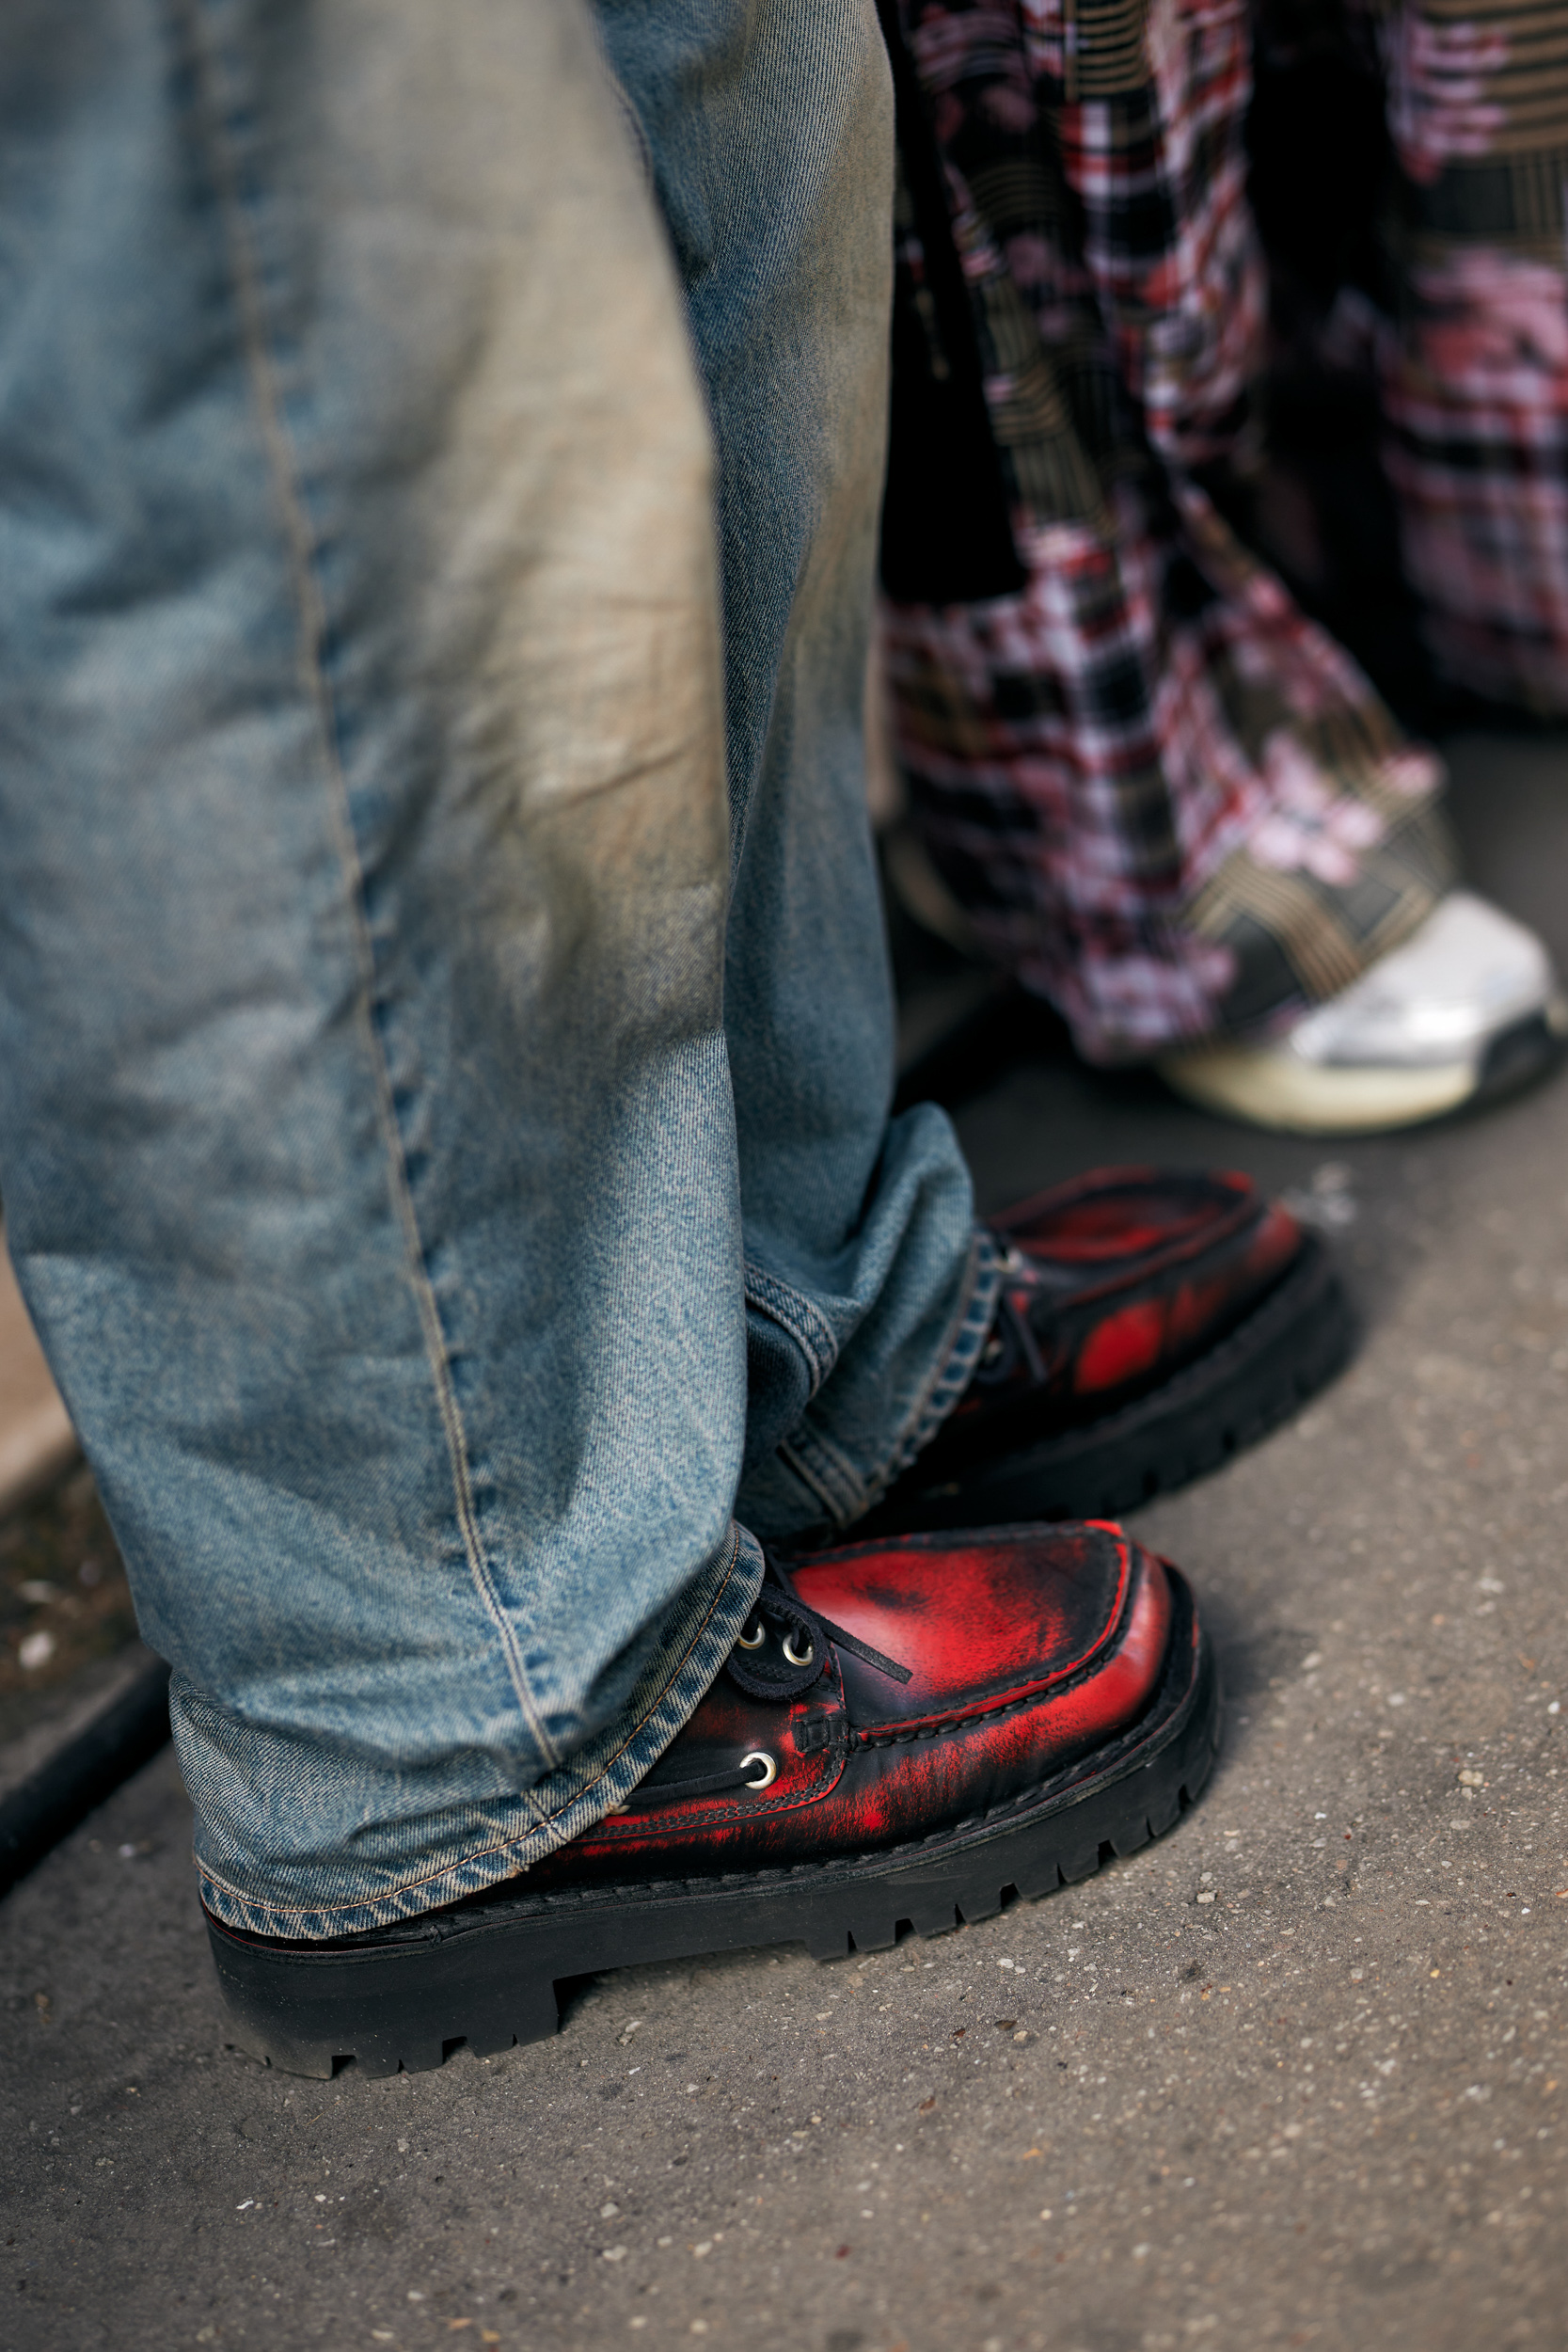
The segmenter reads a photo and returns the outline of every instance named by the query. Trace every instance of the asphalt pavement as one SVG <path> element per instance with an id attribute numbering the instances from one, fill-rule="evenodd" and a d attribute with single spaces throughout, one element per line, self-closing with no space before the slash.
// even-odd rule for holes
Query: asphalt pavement
<path id="1" fill-rule="evenodd" d="M 1137 1078 L 1095 1078 L 1058 1056 L 1018 1066 L 958 1114 L 988 1208 L 1093 1161 L 1195 1159 L 1245 1167 L 1291 1196 L 1339 1247 L 1369 1327 L 1355 1367 L 1293 1425 L 1202 1485 L 1141 1513 L 1135 1531 L 1188 1568 L 1220 1644 L 1227 1689 L 1226 1749 L 1203 1803 L 1161 1842 L 1079 1886 L 943 1938 L 821 1966 L 795 1947 L 616 1973 L 578 1988 L 554 2042 L 393 2080 L 293 2080 L 237 2052 L 213 1984 L 189 1861 L 189 1808 L 166 1750 L 0 1905 L 0 2221 L 11 2347 L 494 2344 L 513 2352 L 677 2343 L 826 2352 L 1245 2352 L 1269 2344 L 1476 2352 L 1568 2340 L 1568 1633 L 1561 1597 L 1568 1477 L 1568 1079 L 1476 1120 L 1402 1138 L 1328 1148 L 1223 1128 Z M 1476 880 L 1542 926 L 1568 969 L 1568 748 L 1560 738 L 1475 738 L 1456 746 L 1457 802 Z"/>

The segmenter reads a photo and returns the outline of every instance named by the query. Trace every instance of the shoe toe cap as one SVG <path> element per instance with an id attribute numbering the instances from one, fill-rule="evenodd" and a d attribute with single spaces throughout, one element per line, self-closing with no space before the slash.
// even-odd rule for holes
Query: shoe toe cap
<path id="1" fill-rule="evenodd" d="M 1032 1526 L 886 1541 L 829 1553 L 797 1571 L 796 1586 L 807 1605 L 909 1670 L 910 1680 L 901 1684 L 845 1650 L 840 1655 L 847 1709 L 856 1729 L 910 1729 L 1092 1682 L 1122 1655 L 1134 1619 L 1147 1626 L 1166 1587 L 1161 1565 L 1111 1523 Z"/>

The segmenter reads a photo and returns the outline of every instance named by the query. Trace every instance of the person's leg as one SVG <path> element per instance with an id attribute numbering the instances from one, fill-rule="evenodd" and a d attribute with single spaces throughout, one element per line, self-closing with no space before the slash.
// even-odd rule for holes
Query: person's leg
<path id="1" fill-rule="evenodd" d="M 1462 24 L 1439 8 L 1413 4 L 1379 21 L 1395 171 L 1385 243 L 1394 298 L 1375 338 L 1386 466 L 1398 506 L 1405 573 L 1421 607 L 1424 634 L 1440 683 L 1451 691 L 1560 722 L 1568 708 L 1568 202 L 1560 159 L 1568 140 L 1568 69 L 1542 51 L 1544 24 L 1560 40 L 1560 20 L 1499 0 Z"/>
<path id="2" fill-rule="evenodd" d="M 324 1934 L 422 1909 L 509 1873 L 617 1803 L 692 1709 L 743 1624 L 761 1564 L 730 1522 L 747 1401 L 737 1181 L 721 1001 L 726 844 L 708 437 L 666 252 L 582 11 L 571 5 L 103 0 L 84 14 L 21 0 L 0 19 L 0 207 L 8 228 L 0 344 L 0 775 L 8 881 L 0 915 L 0 1179 L 17 1268 L 127 1552 L 146 1636 L 174 1661 L 173 1711 L 209 1905 L 225 1918 L 287 1935 Z"/>
<path id="3" fill-rule="evenodd" d="M 212 1909 L 266 1932 L 313 1936 L 433 1906 L 519 1869 L 621 1798 L 696 1703 L 743 1619 L 760 1563 L 728 1520 L 744 1439 L 757 1467 L 746 1508 L 765 1531 L 864 1508 L 959 1391 L 983 1339 L 995 1284 L 951 1129 L 932 1111 L 887 1131 L 892 1016 L 860 772 L 860 690 L 881 450 L 890 123 L 874 18 L 861 8 L 644 13 L 642 61 L 619 59 L 657 165 L 721 437 L 735 865 L 728 1052 L 718 1026 L 724 867 L 706 448 L 657 235 L 578 20 L 472 6 L 436 31 L 335 0 L 277 11 L 120 1 L 89 51 L 63 48 L 39 11 L 11 19 L 15 210 L 31 224 L 1 435 L 26 498 L 13 513 L 6 795 L 14 882 L 4 946 L 4 1177 L 18 1263 L 131 1559 L 147 1630 L 175 1660 L 175 1715 Z M 748 1105 L 737 1188 L 730 1065 Z M 743 1310 L 738 1191 L 753 1261 Z"/>
<path id="4" fill-rule="evenodd" d="M 1439 771 L 1411 755 L 1366 681 L 1242 548 L 1201 486 L 1237 446 L 1264 345 L 1264 280 L 1245 190 L 1250 24 L 1239 6 L 1208 18 L 1201 39 L 1172 26 L 1144 52 L 1104 17 L 1082 24 L 1073 54 L 997 32 L 982 8 L 947 12 L 910 0 L 901 135 L 922 201 L 899 264 L 903 310 L 961 253 L 965 297 L 942 310 L 941 358 L 972 347 L 991 399 L 990 441 L 1025 580 L 974 590 L 958 580 L 952 546 L 939 540 L 924 577 L 890 565 L 889 666 L 915 826 L 975 946 L 1057 1006 L 1085 1058 L 1113 1064 L 1290 1013 L 1345 985 L 1430 914 L 1446 875 L 1428 809 Z M 920 402 L 925 337 L 909 335 L 895 410 Z M 909 516 L 888 529 L 895 548 L 913 542 Z M 919 493 L 911 464 L 898 485 L 906 503 Z"/>
<path id="5" fill-rule="evenodd" d="M 737 1111 L 752 1397 L 740 1518 L 764 1536 L 851 1521 L 870 1507 L 963 1390 L 985 1335 L 997 1286 L 990 1249 L 974 1234 L 971 1182 L 948 1120 L 931 1105 L 887 1124 L 894 1080 L 891 984 L 863 782 L 863 699 L 885 439 L 893 164 L 891 80 L 872 0 L 679 0 L 652 10 L 636 0 L 597 0 L 608 53 L 641 123 L 680 269 L 718 441 L 734 873 L 724 1013 Z"/>
<path id="6" fill-rule="evenodd" d="M 1481 1101 L 1551 1067 L 1561 1054 L 1556 982 L 1542 945 L 1485 904 L 1453 896 L 1453 848 L 1437 804 L 1441 764 L 1402 736 L 1366 678 L 1239 540 L 1222 513 L 1225 463 L 1243 439 L 1248 382 L 1262 362 L 1263 276 L 1247 199 L 1245 138 L 1251 27 L 1239 5 L 1145 54 L 1106 18 L 1080 24 L 1075 48 L 1001 35 L 985 8 L 909 3 L 904 148 L 941 170 L 908 174 L 914 217 L 901 242 L 902 336 L 896 497 L 919 496 L 911 417 L 941 431 L 947 411 L 917 390 L 942 337 L 978 347 L 996 475 L 1009 499 L 1023 589 L 958 577 L 977 567 L 945 532 L 917 571 L 915 522 L 890 516 L 886 646 L 914 821 L 901 858 L 956 930 L 1057 1005 L 1088 1060 L 1152 1061 L 1172 1088 L 1229 1116 L 1311 1133 L 1393 1128 Z M 943 309 L 941 255 L 957 249 L 970 300 Z"/>

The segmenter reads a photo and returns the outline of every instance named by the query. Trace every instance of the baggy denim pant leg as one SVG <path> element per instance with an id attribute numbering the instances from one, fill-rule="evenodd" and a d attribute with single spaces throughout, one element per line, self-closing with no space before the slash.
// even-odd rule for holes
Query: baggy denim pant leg
<path id="1" fill-rule="evenodd" d="M 709 436 L 661 236 L 585 18 L 566 5 L 109 0 L 68 14 L 24 0 L 0 16 L 0 1178 L 18 1269 L 125 1548 L 146 1637 L 174 1661 L 173 1711 L 209 1901 L 229 1919 L 295 1934 L 367 1925 L 484 1884 L 617 1802 L 689 1713 L 744 1620 L 759 1565 L 731 1522 L 746 1409 L 737 1180 L 721 999 L 727 855 Z"/>
<path id="2" fill-rule="evenodd" d="M 70 15 L 19 0 L 0 17 L 0 1175 L 17 1270 L 106 1497 L 149 1639 L 174 1661 L 172 1706 L 207 1901 L 224 1918 L 277 1934 L 333 1934 L 422 1910 L 523 1867 L 618 1803 L 692 1710 L 746 1618 L 761 1560 L 732 1515 L 747 1447 L 797 1524 L 818 1506 L 791 1463 L 812 1402 L 845 1461 L 872 1480 L 967 1359 L 977 1287 L 962 1167 L 942 1121 L 883 1135 L 887 1019 L 879 932 L 830 964 L 811 1050 L 785 1040 L 781 1144 L 815 1116 L 824 1149 L 796 1183 L 749 1173 L 773 1149 L 767 1118 L 745 1114 L 783 1012 L 812 1000 L 813 926 L 866 918 L 864 815 L 851 806 L 865 580 L 834 603 L 880 475 L 879 432 L 754 435 L 738 465 L 790 530 L 738 548 L 725 456 L 721 652 L 710 437 L 663 230 L 583 11 L 571 1 L 101 0 Z M 780 11 L 699 168 L 721 193 L 765 109 L 808 110 L 842 66 L 873 84 L 858 9 Z M 833 218 L 831 168 L 809 220 L 782 201 L 751 217 L 756 297 L 806 267 L 830 305 L 888 225 Z M 730 384 L 756 424 L 798 378 L 799 353 L 734 327 Z M 728 428 L 673 178 L 648 137 L 721 442 Z M 799 783 L 830 898 L 815 912 L 785 809 Z M 821 166 L 857 119 L 831 110 L 796 163 Z M 735 925 L 753 910 L 752 949 L 724 962 L 733 845 Z M 743 554 L 762 585 L 749 640 L 735 590 Z M 761 1281 L 743 1261 L 754 1195 Z M 734 817 L 724 800 L 726 657 Z"/>
<path id="3" fill-rule="evenodd" d="M 945 1115 L 927 1104 L 889 1123 L 894 1083 L 892 989 L 863 779 L 863 694 L 885 450 L 892 262 L 893 126 L 890 72 L 871 0 L 595 0 L 609 55 L 640 126 L 683 280 L 718 445 L 733 872 L 725 997 L 745 1232 L 750 1406 L 740 1518 L 768 1538 L 846 1526 L 870 1507 L 938 1424 L 964 1388 L 990 1321 L 999 1277 L 991 1246 L 974 1230 L 971 1180 Z"/>

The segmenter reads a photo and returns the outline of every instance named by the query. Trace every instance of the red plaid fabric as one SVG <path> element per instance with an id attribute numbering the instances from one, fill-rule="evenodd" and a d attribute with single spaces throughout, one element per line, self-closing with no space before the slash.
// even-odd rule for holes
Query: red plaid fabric
<path id="1" fill-rule="evenodd" d="M 1561 7 L 1466 0 L 1463 11 L 1428 0 L 1386 15 L 1380 25 L 1390 123 L 1402 176 L 1387 232 L 1396 297 L 1376 336 L 1376 361 L 1386 436 L 1385 462 L 1400 503 L 1405 568 L 1426 609 L 1428 640 L 1442 675 L 1490 698 L 1554 715 L 1568 711 L 1568 12 Z"/>
<path id="2" fill-rule="evenodd" d="M 1062 1008 L 1085 1054 L 1106 1060 L 1145 1056 L 1177 1040 L 1256 1026 L 1336 993 L 1425 918 L 1452 873 L 1434 803 L 1437 763 L 1407 746 L 1363 676 L 1234 538 L 1196 475 L 1241 435 L 1263 326 L 1261 266 L 1245 205 L 1242 126 L 1249 87 L 1247 16 L 1236 0 L 1028 0 L 1022 5 L 913 5 L 907 34 L 948 179 L 953 229 L 973 298 L 991 426 L 1028 582 L 1020 594 L 960 604 L 894 604 L 885 630 L 900 750 L 927 847 L 991 952 Z M 907 220 L 899 263 L 913 300 L 922 279 Z"/>

